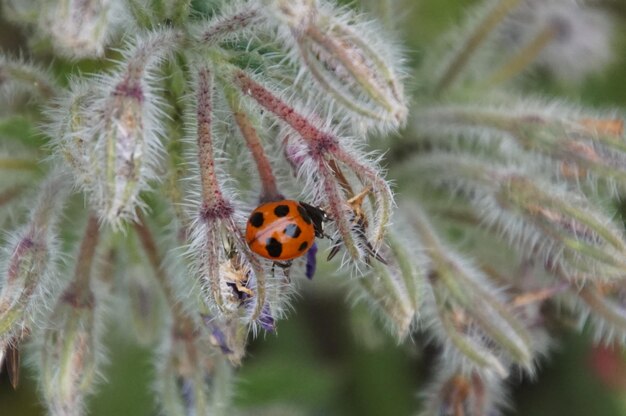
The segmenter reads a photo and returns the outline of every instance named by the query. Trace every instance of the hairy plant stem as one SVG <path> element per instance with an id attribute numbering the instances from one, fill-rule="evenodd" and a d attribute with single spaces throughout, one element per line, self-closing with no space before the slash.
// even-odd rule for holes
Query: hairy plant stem
<path id="1" fill-rule="evenodd" d="M 444 70 L 441 77 L 434 88 L 434 95 L 438 96 L 450 87 L 467 64 L 480 45 L 485 41 L 487 37 L 500 22 L 507 16 L 510 11 L 514 9 L 521 0 L 500 0 L 496 6 L 478 23 L 473 31 Z"/>
<path id="2" fill-rule="evenodd" d="M 138 221 L 133 224 L 134 229 L 141 243 L 143 249 L 153 270 L 155 278 L 162 292 L 174 318 L 175 322 L 183 320 L 189 319 L 182 309 L 180 302 L 178 302 L 167 276 L 162 266 L 161 261 L 162 257 L 152 233 L 148 226 L 146 225 L 145 220 L 142 214 L 138 212 Z"/>
<path id="3" fill-rule="evenodd" d="M 249 117 L 246 113 L 242 106 L 239 94 L 235 89 L 229 88 L 225 88 L 230 108 L 233 113 L 235 120 L 246 143 L 246 145 L 255 162 L 261 183 L 262 190 L 259 198 L 260 202 L 269 202 L 284 199 L 278 190 L 275 176 L 274 176 L 271 164 L 265 152 L 260 138 Z"/>
<path id="4" fill-rule="evenodd" d="M 487 79 L 485 88 L 490 88 L 511 79 L 520 73 L 534 61 L 548 44 L 553 40 L 556 34 L 556 29 L 552 26 L 547 26 L 542 30 L 526 45 L 514 55 L 511 59 L 498 69 Z"/>
<path id="5" fill-rule="evenodd" d="M 82 241 L 78 254 L 73 283 L 73 290 L 77 293 L 91 292 L 90 286 L 92 266 L 100 236 L 98 215 L 90 212 Z"/>
<path id="6" fill-rule="evenodd" d="M 219 205 L 225 202 L 216 174 L 215 162 L 213 149 L 212 118 L 212 100 L 213 88 L 212 75 L 206 67 L 199 70 L 198 76 L 199 80 L 197 98 L 197 133 L 198 161 L 200 169 L 200 176 L 202 187 L 202 197 L 203 209 L 219 208 Z"/>

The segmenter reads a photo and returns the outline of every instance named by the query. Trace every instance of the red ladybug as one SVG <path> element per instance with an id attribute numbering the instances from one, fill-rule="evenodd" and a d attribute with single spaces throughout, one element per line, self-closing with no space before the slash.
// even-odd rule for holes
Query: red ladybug
<path id="1" fill-rule="evenodd" d="M 253 252 L 265 258 L 277 261 L 288 261 L 303 255 L 313 246 L 315 237 L 324 237 L 323 224 L 327 219 L 326 214 L 320 209 L 299 201 L 291 200 L 281 200 L 260 205 L 253 211 L 248 220 L 246 228 L 246 241 Z"/>

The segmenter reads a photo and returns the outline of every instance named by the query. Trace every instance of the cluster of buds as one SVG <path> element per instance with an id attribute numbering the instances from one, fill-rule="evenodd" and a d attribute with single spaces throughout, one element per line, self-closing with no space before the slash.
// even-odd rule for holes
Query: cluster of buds
<path id="1" fill-rule="evenodd" d="M 506 403 L 504 383 L 512 372 L 533 373 L 536 360 L 549 351 L 550 339 L 545 323 L 554 312 L 575 316 L 581 327 L 591 323 L 597 341 L 624 343 L 624 306 L 622 296 L 626 271 L 626 236 L 623 225 L 606 201 L 619 196 L 624 188 L 624 121 L 616 111 L 593 111 L 553 99 L 547 102 L 511 89 L 496 88 L 508 81 L 508 87 L 534 67 L 548 68 L 556 78 L 570 82 L 602 68 L 610 59 L 608 18 L 598 9 L 565 1 L 501 0 L 481 3 L 463 29 L 448 38 L 460 40 L 453 50 L 444 46 L 424 67 L 435 77 L 430 94 L 438 97 L 437 103 L 425 103 L 416 107 L 413 122 L 414 140 L 425 150 L 403 160 L 395 171 L 401 185 L 409 180 L 420 189 L 422 210 L 414 208 L 416 201 L 406 202 L 408 223 L 415 233 L 414 241 L 421 245 L 423 271 L 420 280 L 427 288 L 420 311 L 441 350 L 441 360 L 426 400 L 428 414 L 478 415 L 497 414 Z M 461 238 L 455 248 L 448 247 L 446 232 L 452 228 Z"/>
<path id="2" fill-rule="evenodd" d="M 409 116 L 402 55 L 380 26 L 352 10 L 325 0 L 236 0 L 228 2 L 106 0 L 6 1 L 2 4 L 5 17 L 32 32 L 33 60 L 42 58 L 36 51 L 49 41 L 57 59 L 48 72 L 25 60 L 0 56 L 0 133 L 17 136 L 0 153 L 0 210 L 0 220 L 13 230 L 7 242 L 0 279 L 0 363 L 5 360 L 16 385 L 21 347 L 29 338 L 37 350 L 40 388 L 51 415 L 82 415 L 103 370 L 106 324 L 127 313 L 128 331 L 144 346 L 155 347 L 155 372 L 159 406 L 165 414 L 198 415 L 231 410 L 233 368 L 242 364 L 250 334 L 275 332 L 301 277 L 313 278 L 317 245 L 286 264 L 263 257 L 245 237 L 246 220 L 259 204 L 295 199 L 322 214 L 314 234 L 328 238 L 328 260 L 341 255 L 336 274 L 344 276 L 357 300 L 366 302 L 400 343 L 424 330 L 442 352 L 435 379 L 425 396 L 427 414 L 492 415 L 504 404 L 505 381 L 514 373 L 531 374 L 550 344 L 543 304 L 553 302 L 595 326 L 597 340 L 626 342 L 626 308 L 623 304 L 626 236 L 603 202 L 626 189 L 626 152 L 622 119 L 615 113 L 592 112 L 555 101 L 548 103 L 496 87 L 537 65 L 557 68 L 552 60 L 576 61 L 589 40 L 606 46 L 609 30 L 596 28 L 600 14 L 562 0 L 545 7 L 532 0 L 487 1 L 462 33 L 462 43 L 426 60 L 423 84 L 430 88 L 414 110 L 406 138 L 383 146 L 404 157 L 386 161 L 403 201 L 396 215 L 392 190 L 369 136 L 388 134 L 404 127 Z M 71 58 L 79 70 L 63 81 L 51 75 Z M 499 64 L 491 52 L 508 41 L 517 43 Z M 453 247 L 449 227 L 464 235 Z M 592 37 L 578 33 L 582 30 L 597 30 Z"/>
<path id="3" fill-rule="evenodd" d="M 94 58 L 103 57 L 106 49 L 113 38 L 121 34 L 122 25 L 131 23 L 131 21 L 125 21 L 127 4 L 119 0 L 65 0 L 51 3 L 37 0 L 23 2 L 10 0 L 5 2 L 2 10 L 7 20 L 26 26 L 35 33 L 32 40 L 36 44 L 47 44 L 62 56 L 72 58 Z"/>
<path id="4" fill-rule="evenodd" d="M 0 169 L 32 171 L 30 183 L 42 182 L 30 219 L 17 229 L 7 248 L 6 273 L 0 281 L 0 350 L 17 377 L 16 353 L 29 334 L 38 350 L 41 388 L 51 415 L 81 415 L 101 373 L 104 354 L 103 330 L 119 309 L 130 316 L 130 331 L 143 345 L 159 345 L 156 364 L 160 405 L 166 414 L 205 414 L 229 407 L 232 367 L 241 364 L 249 333 L 274 332 L 288 305 L 298 276 L 314 277 L 316 245 L 301 259 L 296 259 L 288 272 L 252 251 L 243 233 L 248 215 L 258 204 L 294 198 L 324 212 L 325 236 L 332 238 L 330 258 L 340 252 L 351 270 L 367 270 L 384 264 L 386 229 L 391 220 L 393 196 L 377 158 L 366 151 L 364 136 L 402 128 L 408 114 L 398 49 L 360 15 L 324 1 L 274 1 L 240 0 L 204 8 L 183 0 L 149 8 L 141 2 L 117 0 L 59 1 L 54 3 L 5 1 L 3 11 L 8 19 L 33 31 L 33 46 L 49 41 L 61 59 L 99 59 L 100 73 L 77 72 L 64 83 L 27 61 L 0 58 L 0 89 L 11 121 L 30 122 L 19 113 L 32 115 L 33 126 L 42 126 L 30 148 L 0 159 Z M 60 229 L 88 216 L 82 239 L 59 234 L 57 224 L 64 217 Z M 0 200 L 3 207 L 21 202 L 7 174 L 6 196 Z M 59 264 L 58 256 L 69 252 L 76 239 L 75 261 Z M 120 39 L 122 25 L 128 32 Z"/>
<path id="5" fill-rule="evenodd" d="M 494 92 L 494 86 L 524 78 L 520 76 L 542 69 L 548 71 L 559 82 L 575 84 L 585 80 L 588 76 L 602 71 L 613 60 L 612 39 L 614 27 L 610 14 L 592 4 L 560 0 L 545 2 L 534 0 L 494 0 L 482 2 L 469 13 L 465 23 L 457 30 L 452 30 L 432 52 L 422 75 L 432 86 L 432 92 L 438 95 L 460 86 Z"/>

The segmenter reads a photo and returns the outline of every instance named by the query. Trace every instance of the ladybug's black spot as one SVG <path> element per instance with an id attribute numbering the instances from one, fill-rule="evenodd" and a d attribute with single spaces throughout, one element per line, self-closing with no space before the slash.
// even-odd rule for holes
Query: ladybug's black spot
<path id="1" fill-rule="evenodd" d="M 286 205 L 277 205 L 274 210 L 274 214 L 278 217 L 282 217 L 286 216 L 289 212 L 289 207 Z"/>
<path id="2" fill-rule="evenodd" d="M 299 246 L 298 250 L 300 251 L 304 251 L 308 247 L 308 243 L 306 241 L 304 242 Z"/>
<path id="3" fill-rule="evenodd" d="M 264 217 L 262 212 L 256 212 L 251 216 L 249 221 L 251 225 L 257 228 L 261 227 L 263 225 L 264 221 Z"/>
<path id="4" fill-rule="evenodd" d="M 312 222 L 310 216 L 306 210 L 305 208 L 300 205 L 298 205 L 298 212 L 303 220 L 308 224 L 311 224 Z"/>
<path id="5" fill-rule="evenodd" d="M 266 249 L 269 255 L 276 258 L 281 256 L 282 250 L 282 245 L 279 241 L 272 237 L 266 240 Z"/>
<path id="6" fill-rule="evenodd" d="M 292 238 L 296 238 L 300 236 L 301 232 L 301 229 L 295 224 L 290 224 L 286 226 L 284 230 L 284 234 Z"/>

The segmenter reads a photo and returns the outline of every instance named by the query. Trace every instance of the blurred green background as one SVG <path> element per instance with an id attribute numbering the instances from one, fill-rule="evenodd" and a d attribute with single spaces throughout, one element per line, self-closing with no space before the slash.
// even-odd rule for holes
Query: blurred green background
<path id="1" fill-rule="evenodd" d="M 262 335 L 251 343 L 248 356 L 237 376 L 235 402 L 241 411 L 253 415 L 410 415 L 419 412 L 419 397 L 429 378 L 438 351 L 419 336 L 400 346 L 384 332 L 379 321 L 373 321 L 368 311 L 348 300 L 349 282 L 334 275 L 328 267 L 320 269 L 314 280 L 300 282 L 300 295 L 295 299 L 289 319 L 279 322 L 277 334 Z M 626 415 L 626 361 L 622 352 L 593 347 L 589 337 L 565 328 L 552 333 L 558 341 L 549 359 L 541 361 L 535 380 L 511 377 L 511 415 L 607 415 Z M 126 341 L 115 327 L 111 327 L 108 334 L 110 363 L 107 368 L 107 384 L 103 384 L 89 405 L 93 416 L 124 415 L 154 415 L 155 411 L 151 390 L 152 369 L 150 352 Z M 541 74 L 526 79 L 528 91 L 547 96 L 558 95 L 582 103 L 604 107 L 624 107 L 626 102 L 626 7 L 621 1 L 604 1 L 605 5 L 616 18 L 615 61 L 603 74 L 591 77 L 580 86 L 563 85 Z M 399 20 L 399 31 L 405 42 L 411 65 L 416 68 L 434 40 L 461 20 L 464 10 L 472 5 L 473 1 L 451 0 L 409 0 Z M 22 381 L 17 391 L 11 388 L 5 372 L 0 375 L 0 416 L 18 415 L 24 416 L 45 414 L 36 394 L 32 371 L 23 362 Z M 0 45 L 3 51 L 20 52 L 23 38 L 17 29 L 0 21 Z"/>

